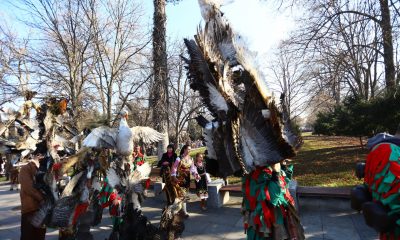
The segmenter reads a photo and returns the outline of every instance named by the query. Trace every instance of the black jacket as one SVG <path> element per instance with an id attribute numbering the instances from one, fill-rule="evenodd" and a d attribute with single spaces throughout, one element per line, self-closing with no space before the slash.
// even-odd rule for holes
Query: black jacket
<path id="1" fill-rule="evenodd" d="M 163 166 L 163 162 L 167 162 L 169 163 L 169 167 L 173 167 L 172 166 L 174 163 L 177 157 L 177 155 L 178 154 L 174 153 L 169 158 L 167 153 L 164 153 L 159 161 L 157 165 L 159 167 Z"/>

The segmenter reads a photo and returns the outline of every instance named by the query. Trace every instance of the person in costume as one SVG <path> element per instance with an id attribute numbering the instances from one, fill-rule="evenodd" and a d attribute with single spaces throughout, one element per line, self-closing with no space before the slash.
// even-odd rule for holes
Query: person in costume
<path id="1" fill-rule="evenodd" d="M 195 177 L 196 181 L 200 180 L 200 177 L 194 164 L 194 162 L 190 155 L 189 155 L 191 148 L 189 145 L 184 145 L 181 150 L 178 158 L 176 159 L 171 171 L 171 175 L 173 184 L 179 184 L 180 188 L 184 193 L 184 201 L 182 207 L 186 218 L 190 216 L 187 211 L 186 203 L 189 198 L 188 196 L 190 185 L 190 176 L 191 174 Z"/>
<path id="2" fill-rule="evenodd" d="M 372 200 L 375 202 L 379 202 L 388 209 L 388 214 L 392 216 L 394 215 L 398 215 L 400 207 L 400 127 L 400 123 L 396 132 L 393 136 L 385 133 L 381 133 L 368 140 L 367 146 L 370 151 L 367 157 L 365 168 L 364 184 L 367 186 L 369 191 L 372 195 Z M 394 229 L 388 232 L 380 232 L 380 239 L 384 240 L 387 239 L 400 239 L 400 220 L 397 220 Z"/>
<path id="3" fill-rule="evenodd" d="M 196 186 L 196 193 L 197 195 L 200 199 L 200 206 L 203 211 L 207 209 L 206 206 L 206 201 L 208 197 L 208 192 L 206 170 L 206 164 L 203 160 L 203 154 L 199 153 L 197 153 L 195 159 L 195 164 L 197 172 L 200 176 L 200 180 L 195 182 Z"/>
<path id="4" fill-rule="evenodd" d="M 118 193 L 117 189 L 113 189 L 110 185 L 107 178 L 105 178 L 102 187 L 98 196 L 100 205 L 103 209 L 107 207 L 109 207 L 109 213 L 111 217 L 113 226 L 113 232 L 117 232 L 122 221 L 121 210 L 120 212 L 121 207 L 120 207 L 122 199 L 118 194 Z"/>
<path id="5" fill-rule="evenodd" d="M 247 239 L 255 240 L 268 239 L 303 239 L 303 231 L 300 225 L 299 218 L 294 207 L 294 200 L 290 194 L 288 189 L 288 185 L 291 180 L 293 172 L 293 166 L 288 166 L 282 162 L 270 166 L 258 167 L 248 175 L 244 176 L 242 179 L 244 199 L 243 200 L 242 212 L 244 216 L 244 225 L 247 235 Z M 291 238 L 295 236 L 298 238 Z"/>
<path id="6" fill-rule="evenodd" d="M 144 165 L 145 159 L 143 153 L 141 151 L 141 147 L 139 146 L 135 146 L 132 156 L 133 158 L 133 171 L 137 169 L 137 167 L 142 165 L 143 163 Z"/>
<path id="7" fill-rule="evenodd" d="M 137 169 L 137 167 L 142 165 L 145 163 L 146 159 L 142 151 L 140 146 L 136 146 L 133 153 L 133 162 L 134 168 L 133 166 L 133 171 Z M 148 188 L 149 189 L 151 182 L 150 178 L 148 178 L 144 183 L 144 194 L 146 197 L 147 193 Z"/>

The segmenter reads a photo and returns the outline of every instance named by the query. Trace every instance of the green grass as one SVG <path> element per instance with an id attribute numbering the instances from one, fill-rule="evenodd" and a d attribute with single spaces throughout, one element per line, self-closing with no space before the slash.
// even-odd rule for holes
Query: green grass
<path id="1" fill-rule="evenodd" d="M 6 177 L 5 176 L 1 176 L 0 178 L 0 182 L 2 182 L 6 181 Z"/>
<path id="2" fill-rule="evenodd" d="M 362 182 L 355 177 L 354 170 L 357 162 L 364 161 L 366 158 L 367 150 L 361 148 L 358 138 L 331 136 L 315 136 L 309 135 L 304 137 L 304 144 L 298 155 L 294 160 L 294 178 L 298 181 L 299 185 L 306 186 L 353 186 Z"/>
<path id="3" fill-rule="evenodd" d="M 367 150 L 361 148 L 358 138 L 331 136 L 315 136 L 310 133 L 303 134 L 304 144 L 298 154 L 293 160 L 294 168 L 294 178 L 298 181 L 299 185 L 306 186 L 317 186 L 336 187 L 353 186 L 362 182 L 355 177 L 354 170 L 357 162 L 364 161 L 366 158 Z M 230 184 L 240 183 L 242 178 L 231 176 L 228 179 Z"/>

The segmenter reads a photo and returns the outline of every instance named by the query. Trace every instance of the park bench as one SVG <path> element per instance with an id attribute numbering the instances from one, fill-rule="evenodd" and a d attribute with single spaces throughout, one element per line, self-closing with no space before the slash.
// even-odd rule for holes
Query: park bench
<path id="1" fill-rule="evenodd" d="M 312 187 L 298 186 L 297 188 L 297 192 L 296 196 L 299 197 L 326 197 L 345 198 L 350 198 L 350 194 L 351 188 L 345 187 Z"/>
<path id="2" fill-rule="evenodd" d="M 297 181 L 293 180 L 289 184 L 288 188 L 295 201 L 295 205 L 298 210 L 299 204 L 299 197 L 317 197 L 340 198 L 350 198 L 350 187 L 312 187 L 298 186 Z M 209 186 L 209 202 L 210 206 L 215 207 L 222 207 L 225 203 L 229 201 L 229 193 L 231 192 L 242 193 L 242 188 L 241 184 L 236 184 L 223 186 L 222 182 L 214 184 L 212 182 Z"/>

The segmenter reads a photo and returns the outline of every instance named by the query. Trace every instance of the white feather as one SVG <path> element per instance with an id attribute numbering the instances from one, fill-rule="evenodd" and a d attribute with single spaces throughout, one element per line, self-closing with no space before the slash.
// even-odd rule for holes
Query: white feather
<path id="1" fill-rule="evenodd" d="M 21 155 L 20 159 L 23 160 L 27 155 L 28 157 L 28 154 L 32 151 L 28 149 L 25 149 L 27 150 L 23 150 L 21 153 Z"/>
<path id="2" fill-rule="evenodd" d="M 136 127 L 132 127 L 131 129 L 133 136 L 133 140 L 134 142 L 138 142 L 142 139 L 143 143 L 147 144 L 155 142 L 158 142 L 162 140 L 164 136 L 164 134 L 160 133 L 152 128 L 148 127 L 138 126 L 134 126 Z"/>
<path id="3" fill-rule="evenodd" d="M 117 129 L 102 126 L 92 130 L 92 131 L 83 141 L 83 145 L 84 147 L 95 148 L 107 148 L 111 149 L 115 148 L 116 144 L 116 137 L 118 132 Z"/>
<path id="4" fill-rule="evenodd" d="M 128 184 L 132 187 L 141 182 L 141 180 L 146 179 L 148 178 L 151 171 L 151 167 L 149 163 L 145 162 L 145 163 L 138 167 L 135 171 L 131 173 L 128 179 Z"/>
<path id="5" fill-rule="evenodd" d="M 79 179 L 80 179 L 83 174 L 83 172 L 81 172 L 72 177 L 72 178 L 68 183 L 64 189 L 64 190 L 61 197 L 69 196 L 71 195 L 73 190 L 77 184 Z"/>
<path id="6" fill-rule="evenodd" d="M 214 148 L 213 145 L 213 138 L 212 140 L 213 134 L 213 123 L 211 122 L 205 126 L 203 133 L 203 136 L 205 141 L 208 153 L 208 157 L 211 159 L 217 159 L 216 153 Z M 216 123 L 217 125 L 219 124 L 217 123 Z"/>
<path id="7" fill-rule="evenodd" d="M 112 188 L 113 188 L 118 185 L 120 184 L 120 178 L 116 173 L 115 169 L 111 168 L 110 167 L 107 171 L 106 175 L 108 180 L 108 182 Z"/>
<path id="8" fill-rule="evenodd" d="M 210 18 L 213 7 L 215 7 L 219 8 L 224 1 L 225 0 L 200 0 L 198 1 L 202 16 L 205 21 L 206 21 Z"/>
<path id="9" fill-rule="evenodd" d="M 71 138 L 69 141 L 70 142 L 74 144 L 77 144 L 82 137 L 83 136 L 83 132 L 82 132 L 77 135 Z"/>
<path id="10" fill-rule="evenodd" d="M 100 191 L 102 187 L 100 182 L 99 181 L 97 177 L 94 177 L 92 181 L 92 187 L 95 191 L 96 190 Z"/>
<path id="11" fill-rule="evenodd" d="M 140 172 L 141 176 L 141 179 L 145 179 L 149 177 L 151 171 L 151 167 L 149 163 L 147 162 L 146 162 L 140 166 L 138 166 L 136 170 Z"/>
<path id="12" fill-rule="evenodd" d="M 117 152 L 122 155 L 124 156 L 128 156 L 132 154 L 133 152 L 133 134 L 127 123 L 125 118 L 121 118 L 120 125 L 119 123 L 118 133 L 116 138 L 116 142 Z"/>
<path id="13" fill-rule="evenodd" d="M 39 140 L 39 129 L 37 129 L 32 132 L 33 133 L 28 134 L 27 138 L 23 141 L 17 142 L 16 147 L 16 149 L 20 150 L 24 150 L 21 154 L 21 159 L 22 159 L 29 154 L 29 153 L 34 151 L 35 149 L 36 151 L 36 145 Z"/>
<path id="14" fill-rule="evenodd" d="M 225 99 L 224 98 L 221 94 L 214 86 L 209 83 L 207 83 L 208 91 L 209 89 L 210 99 L 211 105 L 218 110 L 221 110 L 227 112 L 228 110 L 228 106 Z"/>
<path id="15" fill-rule="evenodd" d="M 59 145 L 61 147 L 59 148 L 57 149 L 60 150 L 61 150 L 68 146 L 68 139 L 67 141 L 64 137 L 58 136 L 60 135 L 55 134 L 55 136 L 52 142 L 53 146 Z"/>
<path id="16" fill-rule="evenodd" d="M 267 86 L 267 83 L 264 75 L 260 73 L 257 69 L 262 69 L 254 62 L 255 56 L 253 56 L 257 54 L 251 52 L 246 46 L 248 45 L 243 39 L 243 38 L 237 35 L 233 40 L 234 40 L 234 46 L 236 50 L 236 56 L 238 61 L 253 77 L 255 81 L 255 83 L 259 91 L 263 98 L 266 102 L 271 98 L 272 94 Z"/>
<path id="17" fill-rule="evenodd" d="M 87 172 L 87 176 L 86 174 L 87 179 L 91 179 L 94 168 L 94 166 L 92 165 L 88 167 Z"/>
<path id="18" fill-rule="evenodd" d="M 264 166 L 268 165 L 268 162 L 277 162 L 281 159 L 280 154 L 277 148 L 273 144 L 269 143 L 267 139 L 261 135 L 255 127 L 249 121 L 243 120 L 240 131 L 241 134 L 242 150 L 245 154 L 244 155 L 244 159 L 247 167 L 251 169 L 255 166 Z"/>
<path id="19" fill-rule="evenodd" d="M 263 116 L 265 119 L 269 119 L 271 115 L 271 113 L 269 109 L 262 109 L 261 112 Z"/>

